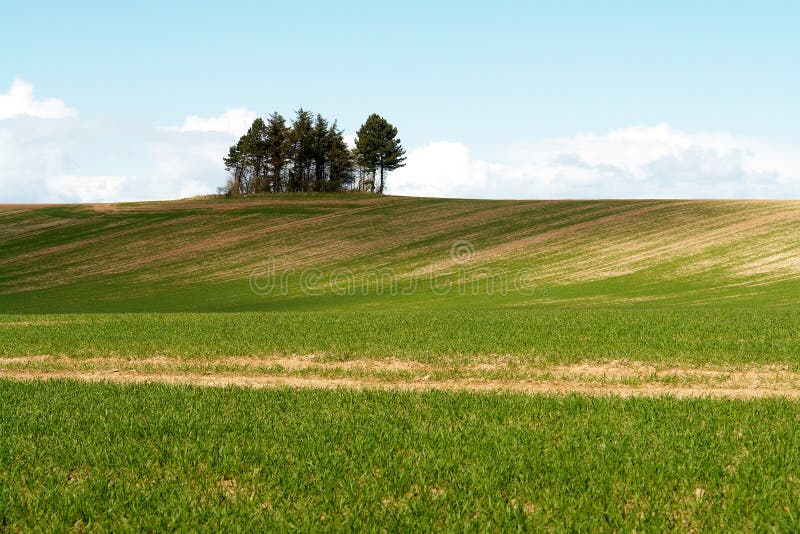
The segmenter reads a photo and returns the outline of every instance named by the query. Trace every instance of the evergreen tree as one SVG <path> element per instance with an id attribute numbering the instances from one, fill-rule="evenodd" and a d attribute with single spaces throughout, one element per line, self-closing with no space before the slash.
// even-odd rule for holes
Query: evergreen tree
<path id="1" fill-rule="evenodd" d="M 257 117 L 242 139 L 241 152 L 246 173 L 245 192 L 250 193 L 255 193 L 266 192 L 268 189 L 265 175 L 267 155 L 267 129 L 263 119 Z"/>
<path id="2" fill-rule="evenodd" d="M 328 158 L 328 173 L 327 190 L 332 191 L 339 191 L 351 187 L 354 179 L 354 161 L 352 153 L 343 137 L 343 131 L 338 129 L 336 121 L 329 130 L 329 142 L 330 150 Z"/>
<path id="3" fill-rule="evenodd" d="M 380 148 L 377 137 L 372 129 L 368 129 L 366 123 L 356 132 L 355 147 L 354 155 L 359 168 L 360 176 L 360 185 L 359 189 L 363 191 L 368 190 L 375 192 L 375 177 L 377 168 L 378 154 Z"/>
<path id="4" fill-rule="evenodd" d="M 289 190 L 294 191 L 309 191 L 311 181 L 310 177 L 314 154 L 313 131 L 313 121 L 311 113 L 300 108 L 297 112 L 287 137 L 288 147 L 288 158 L 291 164 L 291 168 L 289 172 Z"/>
<path id="5" fill-rule="evenodd" d="M 337 191 L 356 188 L 384 193 L 386 174 L 404 165 L 405 152 L 397 138 L 397 129 L 377 114 L 370 115 L 358 132 L 355 151 L 349 148 L 337 123 L 330 124 L 325 118 L 300 108 L 295 113 L 291 126 L 287 127 L 286 120 L 277 112 L 271 114 L 266 121 L 258 117 L 223 159 L 229 177 L 220 191 L 228 195 L 289 191 Z"/>
<path id="6" fill-rule="evenodd" d="M 226 170 L 229 172 L 229 179 L 224 188 L 225 194 L 229 196 L 234 195 L 238 195 L 242 193 L 242 186 L 245 171 L 244 160 L 242 156 L 242 148 L 243 142 L 241 138 L 236 145 L 230 146 L 228 156 L 223 158 Z"/>
<path id="7" fill-rule="evenodd" d="M 405 165 L 405 152 L 397 135 L 398 129 L 377 114 L 371 114 L 358 131 L 356 139 L 356 156 L 358 164 L 368 173 L 372 174 L 372 180 L 370 186 L 371 190 L 375 193 L 376 183 L 376 172 L 379 172 L 378 193 L 383 194 L 386 174 Z"/>
<path id="8" fill-rule="evenodd" d="M 284 183 L 284 172 L 289 155 L 288 152 L 288 128 L 286 125 L 284 117 L 275 111 L 268 118 L 266 129 L 267 172 L 266 173 L 268 182 L 272 192 L 282 192 Z"/>
<path id="9" fill-rule="evenodd" d="M 313 191 L 323 191 L 327 190 L 326 184 L 327 172 L 327 166 L 329 158 L 331 138 L 328 123 L 320 114 L 317 113 L 312 133 L 313 143 L 314 177 Z"/>

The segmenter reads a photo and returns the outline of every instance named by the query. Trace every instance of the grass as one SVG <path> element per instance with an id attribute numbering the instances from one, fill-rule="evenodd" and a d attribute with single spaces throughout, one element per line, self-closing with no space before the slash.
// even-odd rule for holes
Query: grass
<path id="1" fill-rule="evenodd" d="M 651 309 L 437 310 L 317 312 L 125 314 L 8 316 L 0 318 L 0 357 L 48 355 L 81 358 L 116 356 L 134 358 L 161 356 L 188 358 L 216 358 L 232 356 L 271 356 L 277 354 L 322 354 L 332 359 L 375 358 L 391 357 L 434 363 L 445 357 L 463 363 L 499 355 L 515 355 L 520 361 L 544 364 L 568 364 L 582 361 L 623 360 L 682 365 L 729 364 L 783 364 L 795 369 L 800 360 L 800 313 L 794 310 L 725 309 L 693 309 Z"/>
<path id="2" fill-rule="evenodd" d="M 769 387 L 795 392 L 798 375 L 770 378 L 771 373 L 797 372 L 800 361 L 800 203 L 717 201 L 476 201 L 348 195 L 282 195 L 230 200 L 211 198 L 169 202 L 33 207 L 0 206 L 0 354 L 0 371 L 50 373 L 62 371 L 176 372 L 399 381 L 448 380 L 578 381 L 638 387 Z M 332 529 L 389 530 L 798 530 L 798 405 L 785 399 L 739 401 L 526 396 L 432 392 L 261 390 L 0 380 L 0 530 Z M 561 374 L 555 366 L 615 360 L 633 364 L 620 376 Z M 755 378 L 685 372 L 759 365 Z M 325 365 L 352 360 L 412 362 L 396 369 Z M 316 355 L 312 366 L 283 368 L 280 355 Z M 273 292 L 253 291 L 253 280 L 264 283 L 269 262 L 275 267 Z M 264 357 L 265 367 L 248 366 L 246 358 Z M 486 280 L 509 284 L 503 292 Z M 53 356 L 26 362 L 19 357 Z"/>
<path id="3" fill-rule="evenodd" d="M 751 401 L 532 397 L 493 395 L 225 389 L 153 386 L 118 386 L 69 382 L 23 383 L 0 380 L 0 525 L 5 530 L 36 528 L 51 530 L 293 529 L 426 530 L 502 529 L 587 530 L 796 530 L 800 464 L 797 403 L 780 400 Z"/>

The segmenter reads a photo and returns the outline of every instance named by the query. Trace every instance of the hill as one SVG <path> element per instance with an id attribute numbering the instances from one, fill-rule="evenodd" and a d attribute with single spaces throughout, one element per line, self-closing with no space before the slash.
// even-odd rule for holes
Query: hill
<path id="1" fill-rule="evenodd" d="M 800 202 L 644 200 L 638 201 L 501 201 L 433 199 L 343 194 L 339 195 L 281 195 L 229 200 L 217 198 L 145 203 L 34 206 L 4 205 L 0 210 L 0 312 L 207 311 L 321 310 L 378 306 L 384 307 L 549 306 L 704 305 L 717 302 L 790 306 L 800 301 Z M 265 289 L 274 277 L 273 290 Z"/>

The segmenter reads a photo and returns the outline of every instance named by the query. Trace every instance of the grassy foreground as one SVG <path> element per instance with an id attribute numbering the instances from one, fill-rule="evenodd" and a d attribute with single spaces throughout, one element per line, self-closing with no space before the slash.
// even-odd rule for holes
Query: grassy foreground
<path id="1" fill-rule="evenodd" d="M 21 528 L 115 530 L 194 528 L 326 528 L 460 530 L 469 527 L 513 529 L 534 527 L 557 530 L 797 530 L 800 499 L 800 406 L 784 400 L 756 401 L 531 397 L 463 394 L 223 389 L 156 386 L 119 386 L 67 382 L 23 383 L 0 380 L 0 528 L 11 530 Z"/>

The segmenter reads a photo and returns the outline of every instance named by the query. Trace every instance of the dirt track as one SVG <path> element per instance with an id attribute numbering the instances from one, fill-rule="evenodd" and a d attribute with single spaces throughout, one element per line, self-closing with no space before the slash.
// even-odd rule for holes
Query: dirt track
<path id="1" fill-rule="evenodd" d="M 376 360 L 324 361 L 313 355 L 268 358 L 230 358 L 218 360 L 183 360 L 171 358 L 153 358 L 134 360 L 115 358 L 73 359 L 44 356 L 0 359 L 0 378 L 24 380 L 70 379 L 93 382 L 178 384 L 219 387 L 230 386 L 260 388 L 335 388 L 414 391 L 441 390 L 445 391 L 506 392 L 529 394 L 575 394 L 622 397 L 671 395 L 680 398 L 704 397 L 744 399 L 770 397 L 800 398 L 800 373 L 774 366 L 729 368 L 713 367 L 661 367 L 635 362 L 584 363 L 566 366 L 527 366 L 505 361 L 494 363 L 435 365 L 394 359 Z"/>

